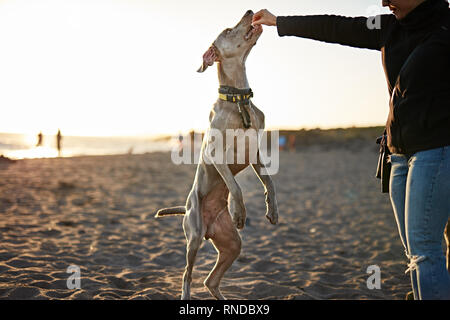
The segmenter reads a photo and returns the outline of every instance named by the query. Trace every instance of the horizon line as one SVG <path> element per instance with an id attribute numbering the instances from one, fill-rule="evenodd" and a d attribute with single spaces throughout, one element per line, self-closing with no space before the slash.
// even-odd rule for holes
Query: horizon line
<path id="1" fill-rule="evenodd" d="M 181 130 L 177 132 L 152 133 L 130 134 L 111 134 L 107 135 L 85 134 L 64 134 L 62 130 L 61 131 L 63 136 L 68 137 L 85 137 L 108 138 L 132 138 L 147 137 L 151 138 L 158 137 L 164 137 L 177 135 L 181 133 L 183 134 L 187 134 L 192 131 L 197 132 L 204 132 L 207 128 L 203 130 L 195 129 L 194 128 L 189 130 Z M 282 131 L 323 130 L 347 129 L 360 128 L 365 128 L 384 127 L 384 124 L 368 124 L 366 125 L 354 125 L 332 126 L 309 126 L 295 127 L 291 126 L 283 127 L 272 127 L 263 129 L 266 131 Z M 36 135 L 40 132 L 33 133 L 27 132 L 14 132 L 0 131 L 0 134 L 25 135 Z M 44 136 L 49 136 L 56 135 L 56 133 L 50 133 L 43 131 L 41 131 Z"/>

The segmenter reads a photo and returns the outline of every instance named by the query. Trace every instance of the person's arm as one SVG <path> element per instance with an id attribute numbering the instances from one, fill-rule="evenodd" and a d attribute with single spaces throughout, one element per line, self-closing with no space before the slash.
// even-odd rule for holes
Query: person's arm
<path id="1" fill-rule="evenodd" d="M 357 17 L 353 18 L 331 15 L 314 15 L 312 16 L 281 16 L 277 17 L 276 22 L 277 29 L 279 36 L 295 36 L 344 45 L 361 48 L 380 50 L 383 45 L 381 29 L 373 27 L 372 29 L 368 27 L 368 17 Z M 382 16 L 378 16 L 381 26 Z"/>
<path id="2" fill-rule="evenodd" d="M 295 36 L 356 47 L 380 50 L 384 43 L 384 35 L 393 15 L 381 15 L 376 18 L 372 17 L 368 24 L 368 17 L 359 17 L 353 18 L 331 15 L 290 16 L 275 16 L 268 11 L 264 9 L 255 14 L 253 20 L 253 24 L 262 24 L 276 26 L 279 36 Z"/>

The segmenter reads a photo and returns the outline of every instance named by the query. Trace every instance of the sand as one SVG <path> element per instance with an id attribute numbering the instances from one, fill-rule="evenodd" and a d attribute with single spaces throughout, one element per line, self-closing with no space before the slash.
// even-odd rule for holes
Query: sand
<path id="1" fill-rule="evenodd" d="M 0 299 L 180 299 L 181 281 L 185 263 L 185 241 L 181 223 L 183 217 L 154 218 L 155 211 L 162 207 L 184 204 L 192 183 L 196 167 L 192 165 L 177 166 L 171 163 L 169 152 L 141 155 L 99 156 L 53 159 L 38 159 L 0 162 Z M 244 193 L 248 219 L 247 224 L 241 234 L 243 241 L 242 253 L 226 274 L 222 282 L 222 293 L 229 299 L 403 299 L 410 288 L 408 276 L 404 274 L 406 261 L 397 231 L 388 196 L 379 192 L 379 181 L 373 177 L 378 157 L 374 147 L 361 150 L 310 148 L 296 153 L 282 152 L 279 172 L 274 178 L 278 193 L 280 221 L 275 227 L 266 220 L 263 188 L 251 169 L 247 169 L 237 177 Z M 198 254 L 193 276 L 192 295 L 193 299 L 212 299 L 202 283 L 215 263 L 216 253 L 211 243 L 205 240 Z M 366 280 L 370 275 L 365 272 L 370 265 L 378 265 L 381 271 L 381 289 L 368 290 Z M 72 264 L 80 267 L 81 289 L 68 289 L 67 280 L 72 274 L 66 270 Z"/>

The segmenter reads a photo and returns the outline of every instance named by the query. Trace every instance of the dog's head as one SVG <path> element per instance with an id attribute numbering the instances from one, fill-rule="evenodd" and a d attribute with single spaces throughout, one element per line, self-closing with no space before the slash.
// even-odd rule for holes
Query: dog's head
<path id="1" fill-rule="evenodd" d="M 253 13 L 250 9 L 246 13 L 235 27 L 224 29 L 203 56 L 203 65 L 196 71 L 203 72 L 210 66 L 214 64 L 214 62 L 220 62 L 226 59 L 237 58 L 244 62 L 252 48 L 256 43 L 262 33 L 262 29 L 261 25 L 253 27 L 252 24 Z"/>

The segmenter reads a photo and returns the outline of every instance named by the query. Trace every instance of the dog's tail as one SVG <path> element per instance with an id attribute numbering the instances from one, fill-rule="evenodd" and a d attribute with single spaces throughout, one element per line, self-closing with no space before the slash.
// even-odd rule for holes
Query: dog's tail
<path id="1" fill-rule="evenodd" d="M 155 218 L 158 218 L 171 215 L 184 215 L 186 211 L 186 207 L 184 206 L 176 206 L 178 207 L 173 207 L 161 209 L 156 213 Z"/>

